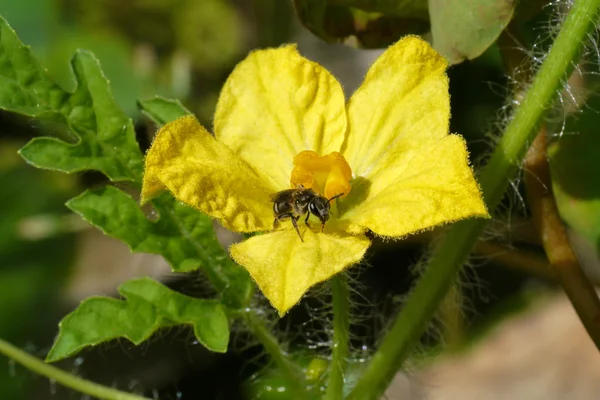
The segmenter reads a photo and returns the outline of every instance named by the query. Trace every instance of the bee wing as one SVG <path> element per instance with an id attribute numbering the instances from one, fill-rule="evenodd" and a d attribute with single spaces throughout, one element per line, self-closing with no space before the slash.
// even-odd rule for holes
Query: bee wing
<path id="1" fill-rule="evenodd" d="M 291 199 L 293 195 L 297 190 L 298 189 L 288 189 L 286 190 L 280 191 L 272 194 L 269 196 L 271 202 L 282 201 L 286 201 Z"/>

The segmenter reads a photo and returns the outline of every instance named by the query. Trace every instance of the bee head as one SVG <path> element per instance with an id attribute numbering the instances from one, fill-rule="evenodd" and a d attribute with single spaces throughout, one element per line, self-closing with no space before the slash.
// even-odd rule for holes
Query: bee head
<path id="1" fill-rule="evenodd" d="M 322 196 L 316 196 L 308 203 L 308 211 L 312 214 L 319 218 L 319 219 L 323 225 L 329 218 L 330 203 L 326 197 Z"/>
<path id="2" fill-rule="evenodd" d="M 319 219 L 323 225 L 329 219 L 330 213 L 330 207 L 331 201 L 343 195 L 344 194 L 339 194 L 329 199 L 323 196 L 316 196 L 312 198 L 308 205 L 308 211 L 312 214 L 319 218 Z"/>

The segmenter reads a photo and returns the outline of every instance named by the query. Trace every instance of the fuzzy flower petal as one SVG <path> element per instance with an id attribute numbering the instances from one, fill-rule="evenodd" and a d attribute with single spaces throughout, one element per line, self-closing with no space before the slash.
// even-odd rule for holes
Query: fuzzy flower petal
<path id="1" fill-rule="evenodd" d="M 445 73 L 447 62 L 428 43 L 417 37 L 409 36 L 390 47 L 372 65 L 362 85 L 352 97 L 348 106 L 349 132 L 343 153 L 353 169 L 352 193 L 342 203 L 343 223 L 347 223 L 349 232 L 362 232 L 367 228 L 382 236 L 402 236 L 441 224 L 475 216 L 488 216 L 481 194 L 468 163 L 468 154 L 464 141 L 461 137 L 448 134 L 450 109 L 447 77 Z"/>
<path id="2" fill-rule="evenodd" d="M 264 179 L 279 190 L 289 188 L 293 158 L 303 150 L 313 150 L 321 154 L 327 154 L 340 149 L 345 138 L 347 123 L 343 90 L 337 80 L 323 67 L 300 56 L 295 46 L 290 45 L 279 48 L 255 51 L 236 67 L 224 85 L 217 106 L 214 122 L 215 136 L 249 164 Z"/>
<path id="3" fill-rule="evenodd" d="M 409 159 L 416 153 L 427 150 L 427 145 L 448 135 L 449 127 L 450 108 L 447 77 L 445 71 L 448 63 L 428 43 L 417 37 L 409 36 L 401 40 L 387 49 L 374 63 L 369 70 L 363 83 L 351 98 L 348 105 L 348 116 L 350 123 L 350 130 L 343 153 L 351 166 L 355 175 L 370 181 L 370 195 L 377 194 L 391 179 L 411 171 L 405 171 Z"/>
<path id="4" fill-rule="evenodd" d="M 248 270 L 260 289 L 278 311 L 280 315 L 284 314 L 301 299 L 302 295 L 313 285 L 328 279 L 348 266 L 360 261 L 370 244 L 369 239 L 362 235 L 356 236 L 341 236 L 312 232 L 309 228 L 303 231 L 304 242 L 300 241 L 294 230 L 284 230 L 253 237 L 243 242 L 230 246 L 230 253 L 233 259 Z"/>
<path id="5" fill-rule="evenodd" d="M 275 189 L 269 186 L 241 159 L 234 154 L 228 147 L 214 139 L 198 122 L 194 117 L 188 116 L 175 120 L 161 128 L 146 156 L 146 163 L 142 194 L 142 202 L 146 202 L 160 191 L 166 188 L 171 191 L 176 198 L 219 220 L 226 228 L 240 232 L 247 232 L 271 229 L 273 217 L 269 196 Z"/>
<path id="6" fill-rule="evenodd" d="M 471 217 L 489 217 L 486 207 L 481 197 L 480 191 L 467 162 L 468 155 L 464 139 L 457 135 L 449 135 L 444 138 L 426 147 L 416 154 L 407 162 L 404 174 L 388 182 L 385 188 L 374 195 L 370 195 L 357 206 L 344 213 L 343 222 L 349 223 L 348 232 L 362 232 L 367 228 L 380 235 L 399 237 L 437 225 Z M 362 189 L 368 191 L 368 186 Z"/>

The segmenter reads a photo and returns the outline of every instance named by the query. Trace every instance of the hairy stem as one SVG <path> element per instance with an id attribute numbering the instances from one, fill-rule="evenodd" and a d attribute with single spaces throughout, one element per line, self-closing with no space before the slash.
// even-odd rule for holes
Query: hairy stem
<path id="1" fill-rule="evenodd" d="M 307 398 L 306 386 L 303 372 L 299 366 L 289 358 L 288 354 L 283 349 L 280 344 L 257 314 L 250 312 L 244 312 L 243 317 L 251 331 L 269 355 L 295 394 L 294 398 L 303 399 Z"/>
<path id="2" fill-rule="evenodd" d="M 343 398 L 344 378 L 349 347 L 349 315 L 350 313 L 349 300 L 350 295 L 346 277 L 342 272 L 331 279 L 333 309 L 334 315 L 333 327 L 334 327 L 333 339 L 332 358 L 329 373 L 326 396 L 326 400 L 340 400 Z"/>
<path id="3" fill-rule="evenodd" d="M 106 400 L 149 400 L 148 398 L 124 392 L 92 382 L 76 376 L 51 365 L 47 364 L 7 342 L 0 338 L 0 352 L 6 356 L 34 372 L 60 383 L 64 386 L 85 394 L 98 398 Z"/>
<path id="4" fill-rule="evenodd" d="M 492 211 L 500 202 L 510 180 L 518 170 L 518 165 L 536 134 L 539 125 L 545 113 L 556 97 L 563 81 L 573 69 L 587 34 L 592 29 L 600 4 L 600 0 L 576 0 L 569 12 L 559 34 L 504 133 L 489 161 L 482 171 L 480 180 L 484 198 Z M 428 267 L 415 287 L 404 308 L 395 321 L 349 396 L 351 400 L 379 399 L 401 366 L 412 344 L 420 337 L 468 256 L 485 224 L 484 220 L 460 221 L 451 227 L 435 251 Z"/>

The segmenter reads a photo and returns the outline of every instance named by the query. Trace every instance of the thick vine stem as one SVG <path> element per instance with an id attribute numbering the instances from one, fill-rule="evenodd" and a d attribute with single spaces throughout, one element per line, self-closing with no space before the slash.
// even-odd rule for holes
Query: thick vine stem
<path id="1" fill-rule="evenodd" d="M 334 330 L 333 335 L 332 358 L 330 366 L 325 399 L 330 400 L 341 400 L 343 397 L 344 381 L 344 376 L 346 368 L 349 346 L 349 323 L 350 311 L 349 298 L 350 294 L 346 278 L 343 272 L 331 278 L 332 298 L 334 316 L 333 325 Z"/>
<path id="2" fill-rule="evenodd" d="M 561 83 L 572 71 L 588 32 L 593 28 L 600 4 L 600 0 L 575 0 L 555 41 L 505 131 L 499 143 L 481 174 L 480 181 L 484 197 L 491 212 L 499 204 L 510 180 L 518 170 L 518 165 L 536 134 L 542 118 L 556 97 L 561 87 Z M 461 267 L 465 262 L 485 224 L 485 220 L 469 220 L 454 223 L 434 252 L 428 267 L 417 284 L 403 309 L 392 325 L 375 354 L 349 396 L 351 400 L 379 399 L 404 361 L 412 344 L 418 339 L 435 313 Z"/>
<path id="3" fill-rule="evenodd" d="M 547 144 L 546 132 L 543 126 L 525 157 L 525 184 L 527 192 L 527 196 L 534 222 L 537 228 L 550 264 L 589 335 L 600 350 L 600 301 L 593 286 L 586 277 L 569 242 L 566 230 L 561 220 L 553 194 L 548 161 L 546 154 Z"/>
<path id="4" fill-rule="evenodd" d="M 34 372 L 53 380 L 62 385 L 77 391 L 100 399 L 109 400 L 150 400 L 148 398 L 124 392 L 92 382 L 76 376 L 44 362 L 1 339 L 0 340 L 0 352 L 6 356 Z"/>

